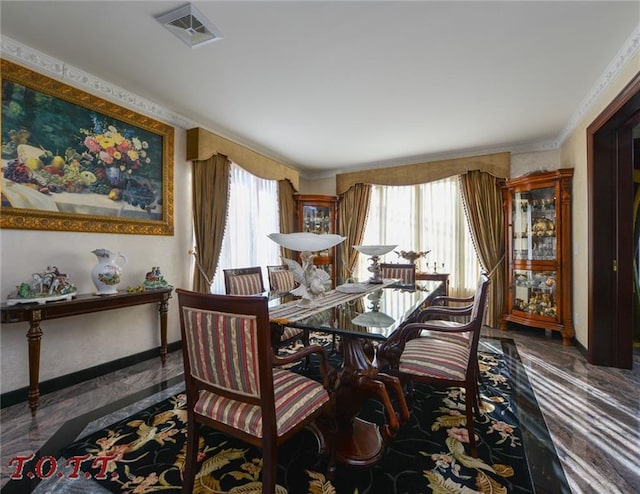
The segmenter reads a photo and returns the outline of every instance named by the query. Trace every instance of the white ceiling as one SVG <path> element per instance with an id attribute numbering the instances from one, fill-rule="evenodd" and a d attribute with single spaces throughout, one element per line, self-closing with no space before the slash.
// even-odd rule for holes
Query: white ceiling
<path id="1" fill-rule="evenodd" d="M 118 86 L 194 123 L 299 169 L 306 176 L 321 176 L 331 171 L 409 163 L 484 152 L 550 149 L 555 147 L 590 100 L 628 46 L 635 47 L 640 23 L 640 1 L 449 2 L 423 1 L 283 1 L 198 1 L 192 3 L 223 33 L 224 39 L 191 49 L 157 22 L 154 17 L 186 3 L 179 1 L 126 1 L 39 1 L 0 1 L 2 35 Z"/>

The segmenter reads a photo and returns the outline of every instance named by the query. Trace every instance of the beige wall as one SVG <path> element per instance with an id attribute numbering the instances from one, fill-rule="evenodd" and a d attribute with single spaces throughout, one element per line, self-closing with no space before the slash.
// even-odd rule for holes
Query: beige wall
<path id="1" fill-rule="evenodd" d="M 561 167 L 575 167 L 573 182 L 573 244 L 574 248 L 573 267 L 574 271 L 573 286 L 574 323 L 576 330 L 576 338 L 583 346 L 588 347 L 587 321 L 588 313 L 588 232 L 587 214 L 588 208 L 587 169 L 587 152 L 586 129 L 633 78 L 640 69 L 640 51 L 624 67 L 580 121 L 573 132 L 567 138 L 561 147 Z"/>
<path id="2" fill-rule="evenodd" d="M 306 178 L 302 176 L 300 178 L 300 189 L 297 191 L 302 194 L 309 194 L 332 195 L 336 195 L 336 181 L 335 175 L 327 178 L 315 179 Z"/>
<path id="3" fill-rule="evenodd" d="M 532 172 L 556 170 L 561 168 L 560 163 L 560 149 L 553 150 L 523 153 L 513 153 L 511 156 L 511 172 L 510 177 L 515 178 Z"/>

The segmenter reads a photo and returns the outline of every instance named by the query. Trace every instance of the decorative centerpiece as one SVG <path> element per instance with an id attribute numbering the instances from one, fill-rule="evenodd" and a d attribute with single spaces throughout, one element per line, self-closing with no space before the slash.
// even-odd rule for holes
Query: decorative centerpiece
<path id="1" fill-rule="evenodd" d="M 370 256 L 371 265 L 366 269 L 373 274 L 367 282 L 379 284 L 383 283 L 383 279 L 380 275 L 379 257 L 392 251 L 398 245 L 369 245 L 367 246 L 353 246 L 354 249 L 363 254 Z"/>
<path id="2" fill-rule="evenodd" d="M 394 251 L 397 256 L 409 262 L 414 263 L 421 258 L 426 257 L 427 254 L 431 252 L 430 250 L 417 252 L 413 251 L 407 251 L 401 250 L 399 251 Z"/>
<path id="3" fill-rule="evenodd" d="M 54 266 L 48 266 L 43 273 L 34 273 L 32 276 L 32 283 L 24 282 L 16 287 L 16 291 L 9 294 L 7 301 L 7 305 L 14 305 L 20 303 L 37 303 L 42 304 L 50 301 L 65 300 L 69 300 L 75 296 L 77 292 L 76 288 L 71 281 L 68 275 L 59 272 L 58 268 Z"/>
<path id="4" fill-rule="evenodd" d="M 299 286 L 289 293 L 301 297 L 303 305 L 314 305 L 317 298 L 323 295 L 327 288 L 327 284 L 330 280 L 330 275 L 325 271 L 316 267 L 313 263 L 314 252 L 322 251 L 336 246 L 347 238 L 333 234 L 318 234 L 307 232 L 285 234 L 277 233 L 268 234 L 269 238 L 279 245 L 287 249 L 301 252 L 300 257 L 303 265 L 292 259 L 283 258 L 283 261 L 287 264 Z"/>
<path id="5" fill-rule="evenodd" d="M 151 290 L 167 288 L 172 287 L 172 286 L 168 284 L 161 273 L 159 266 L 154 266 L 147 274 L 146 272 L 144 283 L 143 281 L 143 286 L 145 290 Z"/>
<path id="6" fill-rule="evenodd" d="M 92 270 L 91 274 L 93 282 L 97 289 L 96 295 L 105 295 L 117 293 L 117 286 L 121 281 L 122 268 L 126 263 L 126 259 L 124 255 L 120 253 L 114 253 L 106 249 L 96 249 L 91 252 L 98 258 L 98 264 Z M 119 258 L 120 263 L 116 262 Z"/>

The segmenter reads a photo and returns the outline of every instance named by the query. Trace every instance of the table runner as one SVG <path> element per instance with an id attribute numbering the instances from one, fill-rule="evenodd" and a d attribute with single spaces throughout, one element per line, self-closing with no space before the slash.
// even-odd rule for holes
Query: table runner
<path id="1" fill-rule="evenodd" d="M 364 291 L 355 293 L 346 293 L 333 289 L 327 292 L 321 297 L 316 300 L 318 305 L 310 306 L 304 306 L 300 305 L 301 300 L 295 300 L 269 308 L 270 321 L 277 324 L 286 325 L 306 318 L 332 307 L 354 300 L 379 289 L 387 287 L 399 281 L 395 279 L 386 279 L 380 284 L 362 283 L 366 288 Z"/>

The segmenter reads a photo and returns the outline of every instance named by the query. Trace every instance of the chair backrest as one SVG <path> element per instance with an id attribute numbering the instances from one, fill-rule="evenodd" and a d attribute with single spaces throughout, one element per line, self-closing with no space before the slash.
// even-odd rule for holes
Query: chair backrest
<path id="1" fill-rule="evenodd" d="M 218 295 L 193 292 L 176 288 L 180 312 L 180 320 L 187 393 L 196 396 L 199 389 L 206 389 L 222 396 L 256 405 L 273 406 L 273 385 L 271 337 L 267 297 Z"/>
<path id="2" fill-rule="evenodd" d="M 479 341 L 481 329 L 484 322 L 484 318 L 487 305 L 490 280 L 486 273 L 481 273 L 477 286 L 473 301 L 473 306 L 471 312 L 469 323 L 473 326 L 472 338 L 470 339 L 470 343 L 474 356 L 477 349 Z"/>
<path id="3" fill-rule="evenodd" d="M 416 267 L 414 263 L 408 263 L 404 264 L 396 263 L 379 263 L 382 278 L 400 279 L 403 284 L 414 284 L 416 280 Z"/>
<path id="4" fill-rule="evenodd" d="M 231 295 L 253 295 L 261 293 L 265 291 L 261 267 L 257 266 L 255 267 L 225 269 L 223 270 L 226 294 Z"/>
<path id="5" fill-rule="evenodd" d="M 287 292 L 295 288 L 296 284 L 293 277 L 293 272 L 289 269 L 287 265 L 273 265 L 271 266 L 267 266 L 268 280 L 269 280 L 270 290 L 278 292 Z"/>

